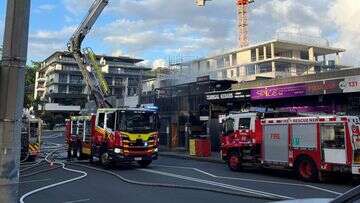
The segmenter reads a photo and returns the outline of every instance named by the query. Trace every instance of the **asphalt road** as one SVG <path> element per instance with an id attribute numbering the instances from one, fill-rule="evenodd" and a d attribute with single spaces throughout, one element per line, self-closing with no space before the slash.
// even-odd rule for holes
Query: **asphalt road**
<path id="1" fill-rule="evenodd" d="M 46 186 L 82 176 L 81 171 L 86 173 L 85 177 L 81 179 L 31 194 L 25 198 L 24 202 L 44 203 L 51 202 L 57 203 L 96 202 L 185 202 L 266 202 L 270 200 L 257 197 L 273 197 L 285 199 L 320 198 L 333 198 L 353 187 L 349 180 L 335 181 L 324 183 L 306 183 L 297 180 L 290 174 L 285 172 L 252 170 L 241 172 L 231 172 L 222 164 L 179 159 L 160 156 L 149 168 L 141 169 L 135 165 L 129 166 L 118 166 L 104 171 L 101 166 L 84 163 L 78 163 L 66 167 L 80 171 L 75 172 L 66 171 L 56 163 L 51 166 L 45 161 L 34 166 L 30 165 L 23 165 L 20 180 L 20 196 Z M 61 135 L 45 136 L 45 150 L 50 151 L 62 144 L 64 139 Z M 141 185 L 125 182 L 123 180 L 157 184 L 157 186 Z M 200 188 L 213 191 L 194 190 Z M 167 185 L 172 187 L 159 187 L 159 185 Z M 58 157 L 65 156 L 61 152 Z M 224 194 L 229 192 L 238 194 Z"/>

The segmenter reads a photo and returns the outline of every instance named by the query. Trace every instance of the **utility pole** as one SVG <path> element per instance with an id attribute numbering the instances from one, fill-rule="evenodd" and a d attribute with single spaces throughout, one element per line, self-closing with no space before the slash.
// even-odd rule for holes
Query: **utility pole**
<path id="1" fill-rule="evenodd" d="M 27 54 L 29 22 L 30 8 L 30 0 L 8 0 L 3 47 L 2 63 L 0 69 L 0 202 L 14 203 L 18 201 L 18 187 L 19 177 L 20 155 L 20 134 L 24 92 L 24 76 Z"/>

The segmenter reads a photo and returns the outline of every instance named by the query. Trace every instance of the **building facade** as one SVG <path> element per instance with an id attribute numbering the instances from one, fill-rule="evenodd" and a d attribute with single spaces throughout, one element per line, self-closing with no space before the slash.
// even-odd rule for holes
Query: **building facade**
<path id="1" fill-rule="evenodd" d="M 339 69 L 346 68 L 346 66 L 340 64 L 340 53 L 344 52 L 344 49 L 330 47 L 326 41 L 322 42 L 308 42 L 304 43 L 293 41 L 288 41 L 280 38 L 264 42 L 218 55 L 194 60 L 174 65 L 174 74 L 164 77 L 172 80 L 174 84 L 178 84 L 196 81 L 197 77 L 208 75 L 214 80 L 232 80 L 240 82 L 249 81 L 260 79 L 283 78 L 295 76 L 300 76 Z"/>
<path id="2" fill-rule="evenodd" d="M 90 98 L 89 94 L 89 90 L 86 86 L 77 64 L 71 54 L 67 52 L 55 52 L 41 63 L 41 68 L 36 74 L 34 98 L 39 99 L 45 103 L 56 104 L 59 106 L 64 106 L 64 110 L 69 108 L 71 106 L 83 107 Z M 144 60 L 127 57 L 115 57 L 98 55 L 97 58 L 100 66 L 107 82 L 110 88 L 110 96 L 116 99 L 116 104 L 120 106 L 124 104 L 124 100 L 128 97 L 131 97 L 138 94 L 140 90 L 139 86 L 141 80 L 152 77 L 150 73 L 151 68 L 144 67 L 138 64 Z"/>

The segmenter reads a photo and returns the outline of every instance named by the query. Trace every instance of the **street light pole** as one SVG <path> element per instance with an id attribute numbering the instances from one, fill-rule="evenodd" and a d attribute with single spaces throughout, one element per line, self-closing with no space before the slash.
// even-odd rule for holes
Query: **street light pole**
<path id="1" fill-rule="evenodd" d="M 20 155 L 20 142 L 21 138 L 20 134 L 24 92 L 24 77 L 27 54 L 29 24 L 30 6 L 30 0 L 8 0 L 3 46 L 3 50 L 2 61 L 0 69 L 0 202 L 6 202 L 13 203 L 18 202 L 18 187 L 19 177 Z"/>

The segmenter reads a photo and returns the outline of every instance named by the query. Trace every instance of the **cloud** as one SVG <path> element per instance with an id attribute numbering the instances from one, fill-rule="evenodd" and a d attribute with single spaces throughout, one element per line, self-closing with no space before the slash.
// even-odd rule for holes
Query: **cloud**
<path id="1" fill-rule="evenodd" d="M 38 6 L 35 10 L 35 12 L 40 13 L 45 12 L 49 12 L 55 9 L 56 7 L 56 5 L 52 4 L 45 4 Z"/>
<path id="2" fill-rule="evenodd" d="M 175 0 L 115 0 L 109 2 L 108 6 L 99 18 L 99 22 L 95 25 L 89 37 L 92 46 L 105 47 L 102 51 L 110 54 L 114 54 L 143 56 L 151 61 L 160 58 L 166 58 L 170 55 L 188 55 L 201 57 L 215 53 L 219 53 L 237 46 L 236 8 L 233 0 L 223 0 L 209 1 L 205 7 L 197 7 L 193 1 Z M 360 5 L 356 0 L 265 0 L 258 0 L 250 5 L 249 20 L 249 37 L 252 43 L 269 40 L 277 33 L 282 32 L 298 34 L 304 36 L 319 36 L 331 40 L 333 46 L 348 49 L 343 58 L 345 62 L 351 64 L 358 58 L 357 50 L 360 48 L 359 29 L 360 24 L 353 19 L 360 19 L 359 15 Z M 64 27 L 58 32 L 42 30 L 31 33 L 31 38 L 34 48 L 41 50 L 40 44 L 48 44 L 52 48 L 65 43 L 72 30 L 66 31 Z M 61 0 L 66 10 L 63 14 L 66 23 L 79 23 L 93 1 L 89 0 Z"/>
<path id="3" fill-rule="evenodd" d="M 29 36 L 29 43 L 28 47 L 29 53 L 30 58 L 42 59 L 50 55 L 52 52 L 60 50 L 66 50 L 66 45 L 67 41 L 76 28 L 76 26 L 71 26 L 67 27 L 63 27 L 60 31 L 39 30 L 35 32 L 30 33 Z"/>
<path id="4" fill-rule="evenodd" d="M 354 64 L 360 66 L 359 54 L 360 44 L 360 26 L 359 22 L 354 19 L 360 19 L 360 5 L 358 0 L 335 0 L 331 5 L 328 14 L 329 19 L 332 21 L 338 30 L 338 37 L 337 41 L 335 45 L 340 47 L 344 47 L 348 50 L 343 56 L 343 61 L 348 64 Z"/>

